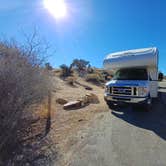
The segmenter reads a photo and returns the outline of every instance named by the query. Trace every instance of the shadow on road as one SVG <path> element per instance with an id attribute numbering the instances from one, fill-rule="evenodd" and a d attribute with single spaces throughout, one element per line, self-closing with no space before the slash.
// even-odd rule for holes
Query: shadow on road
<path id="1" fill-rule="evenodd" d="M 135 126 L 149 130 L 153 131 L 155 133 L 163 139 L 166 140 L 166 102 L 166 92 L 160 92 L 159 94 L 159 98 L 153 105 L 153 107 L 151 111 L 147 112 L 140 109 L 134 110 L 132 108 L 128 107 L 129 108 L 122 107 L 113 111 L 112 112 L 113 115 L 124 120 L 125 121 Z M 165 101 L 162 100 L 164 99 Z"/>

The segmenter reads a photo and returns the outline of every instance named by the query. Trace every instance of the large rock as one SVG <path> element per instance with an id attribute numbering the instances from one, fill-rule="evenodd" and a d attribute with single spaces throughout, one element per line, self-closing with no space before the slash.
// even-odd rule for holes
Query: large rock
<path id="1" fill-rule="evenodd" d="M 82 107 L 82 102 L 80 101 L 73 101 L 69 102 L 62 107 L 66 110 L 74 109 L 78 109 Z"/>
<path id="2" fill-rule="evenodd" d="M 92 93 L 88 94 L 90 93 L 87 94 L 78 101 L 81 101 L 83 107 L 84 106 L 90 104 L 90 103 L 95 104 L 99 103 L 99 99 L 98 99 L 97 95 L 96 95 Z"/>
<path id="3" fill-rule="evenodd" d="M 59 97 L 56 101 L 56 103 L 63 105 L 67 103 L 68 101 L 64 99 L 60 98 Z"/>
<path id="4" fill-rule="evenodd" d="M 95 104 L 99 103 L 99 99 L 98 99 L 97 95 L 96 95 L 92 93 L 88 94 L 86 94 L 85 99 L 86 97 L 86 101 L 89 103 L 93 103 Z"/>
<path id="5" fill-rule="evenodd" d="M 88 98 L 89 97 L 85 96 L 80 99 L 79 98 L 79 102 L 80 100 L 83 106 L 89 104 Z"/>
<path id="6" fill-rule="evenodd" d="M 98 99 L 97 95 L 96 95 L 92 93 L 88 93 L 90 94 L 86 94 L 85 96 L 78 100 L 69 102 L 65 104 L 63 108 L 66 110 L 78 109 L 88 105 L 89 104 L 95 104 L 99 103 L 99 99 Z"/>

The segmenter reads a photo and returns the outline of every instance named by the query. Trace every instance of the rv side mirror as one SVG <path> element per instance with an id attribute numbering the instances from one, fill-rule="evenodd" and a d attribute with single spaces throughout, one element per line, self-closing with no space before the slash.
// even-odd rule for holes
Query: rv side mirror
<path id="1" fill-rule="evenodd" d="M 149 77 L 149 80 L 152 81 L 152 79 L 153 78 Z"/>

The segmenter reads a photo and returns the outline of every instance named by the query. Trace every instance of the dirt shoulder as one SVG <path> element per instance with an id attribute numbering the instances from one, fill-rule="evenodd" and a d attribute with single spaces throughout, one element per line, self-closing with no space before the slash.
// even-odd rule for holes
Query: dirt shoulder
<path id="1" fill-rule="evenodd" d="M 83 138 L 83 135 L 80 135 L 79 132 L 81 130 L 88 127 L 96 116 L 96 114 L 98 114 L 109 111 L 108 110 L 108 108 L 105 103 L 103 97 L 104 89 L 101 87 L 93 85 L 90 83 L 88 83 L 82 79 L 78 78 L 77 81 L 80 84 L 75 84 L 74 86 L 70 86 L 64 81 L 58 78 L 55 79 L 58 80 L 54 83 L 58 82 L 58 87 L 55 93 L 52 93 L 52 110 L 55 110 L 52 117 L 51 122 L 51 129 L 49 134 L 53 140 L 56 145 L 58 152 L 58 157 L 57 157 L 59 166 L 60 165 L 66 165 L 65 161 L 69 158 L 70 158 L 70 150 L 74 144 L 76 144 L 79 139 Z M 98 96 L 100 102 L 97 104 L 90 104 L 85 107 L 75 110 L 64 110 L 62 105 L 56 103 L 56 99 L 58 98 L 62 98 L 68 100 L 66 101 L 71 101 L 76 100 L 86 95 L 88 93 L 93 93 Z M 94 90 L 86 90 L 84 86 L 88 86 L 92 88 Z"/>

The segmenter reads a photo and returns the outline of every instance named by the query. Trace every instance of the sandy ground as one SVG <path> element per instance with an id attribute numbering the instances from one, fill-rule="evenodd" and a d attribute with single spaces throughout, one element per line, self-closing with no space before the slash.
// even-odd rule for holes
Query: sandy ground
<path id="1" fill-rule="evenodd" d="M 89 128 L 96 117 L 96 115 L 100 114 L 104 112 L 108 112 L 109 110 L 105 103 L 103 98 L 104 88 L 97 86 L 91 84 L 79 78 L 77 80 L 81 85 L 75 84 L 75 86 L 71 86 L 67 85 L 67 83 L 60 79 L 55 77 L 53 81 L 54 81 L 57 88 L 56 87 L 56 92 L 52 92 L 52 112 L 51 127 L 49 135 L 49 137 L 51 137 L 53 141 L 56 146 L 58 152 L 57 155 L 57 160 L 54 165 L 66 165 L 72 154 L 70 152 L 74 145 L 78 143 L 84 136 L 84 134 L 80 134 L 79 131 L 81 131 L 87 128 Z M 55 102 L 57 98 L 62 98 L 67 100 L 68 101 L 76 100 L 86 95 L 88 93 L 92 93 L 96 94 L 99 98 L 100 102 L 99 104 L 91 104 L 83 108 L 75 110 L 68 111 L 64 110 L 62 105 L 58 104 Z M 92 91 L 86 90 L 85 89 L 83 85 L 87 85 L 93 88 L 93 90 Z"/>
<path id="2" fill-rule="evenodd" d="M 6 165 L 24 165 L 28 166 L 32 165 L 39 166 L 49 166 L 53 165 L 64 166 L 68 164 L 68 162 L 72 156 L 71 150 L 73 150 L 73 147 L 83 139 L 86 133 L 81 132 L 86 129 L 90 128 L 91 124 L 95 119 L 97 115 L 109 111 L 109 110 L 105 103 L 103 98 L 104 88 L 87 83 L 87 82 L 80 78 L 76 79 L 78 83 L 73 86 L 68 85 L 67 82 L 62 80 L 58 77 L 53 74 L 51 76 L 54 87 L 51 92 L 41 104 L 33 105 L 27 108 L 25 115 L 23 118 L 24 127 L 18 132 L 18 135 L 21 139 L 22 137 L 21 144 L 15 145 L 18 147 L 14 151 L 12 159 L 8 161 Z M 56 103 L 56 99 L 61 98 L 65 99 L 69 101 L 77 100 L 85 96 L 88 93 L 92 93 L 97 95 L 100 101 L 98 104 L 90 104 L 80 109 L 74 110 L 64 110 L 62 105 Z M 93 90 L 85 90 L 85 85 L 93 88 Z"/>

